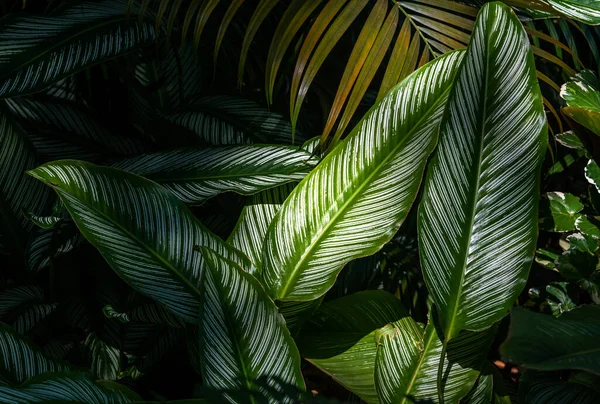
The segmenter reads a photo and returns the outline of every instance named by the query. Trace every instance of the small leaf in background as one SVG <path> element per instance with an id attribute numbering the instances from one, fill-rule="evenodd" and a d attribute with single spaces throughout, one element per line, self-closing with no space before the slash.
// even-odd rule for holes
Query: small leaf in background
<path id="1" fill-rule="evenodd" d="M 585 177 L 588 181 L 588 182 L 594 186 L 596 190 L 600 192 L 600 168 L 593 159 L 589 161 L 585 168 Z"/>
<path id="2" fill-rule="evenodd" d="M 562 145 L 568 148 L 578 150 L 584 149 L 584 145 L 576 134 L 572 131 L 568 131 L 563 133 L 557 134 L 555 136 L 556 141 Z"/>
<path id="3" fill-rule="evenodd" d="M 511 312 L 511 324 L 508 338 L 501 347 L 502 358 L 508 362 L 516 363 L 530 369 L 545 370 L 578 369 L 600 374 L 600 346 L 598 342 L 600 338 L 600 306 L 586 305 L 564 313 L 557 318 L 551 315 L 537 313 L 523 308 L 514 308 Z"/>
<path id="4" fill-rule="evenodd" d="M 598 256 L 597 255 L 575 249 L 569 249 L 557 258 L 555 262 L 556 267 L 564 278 L 570 281 L 578 281 L 582 279 L 587 278 L 595 272 L 599 262 Z"/>
<path id="5" fill-rule="evenodd" d="M 575 195 L 569 193 L 555 192 L 550 192 L 545 194 L 540 203 L 540 228 L 547 231 L 560 232 L 576 231 L 575 222 L 580 215 L 579 212 L 585 207 Z"/>
<path id="6" fill-rule="evenodd" d="M 201 249 L 207 263 L 203 278 L 203 299 L 200 308 L 200 350 L 203 382 L 206 386 L 226 390 L 241 390 L 258 402 L 294 402 L 290 396 L 282 400 L 277 400 L 277 395 L 284 394 L 290 388 L 296 388 L 298 394 L 306 389 L 300 369 L 300 357 L 295 344 L 276 306 L 267 295 L 259 282 L 235 263 L 206 248 Z M 271 392 L 261 385 L 261 381 L 271 387 Z"/>
<path id="7" fill-rule="evenodd" d="M 580 233 L 575 233 L 568 236 L 567 240 L 569 243 L 569 248 L 577 249 L 577 250 L 594 254 L 599 248 L 599 242 L 596 238 Z"/>
<path id="8" fill-rule="evenodd" d="M 587 216 L 581 215 L 576 219 L 575 226 L 577 230 L 586 235 L 594 238 L 600 241 L 600 223 L 596 217 Z"/>
<path id="9" fill-rule="evenodd" d="M 565 312 L 576 308 L 576 293 L 571 285 L 565 282 L 556 282 L 546 286 L 546 292 L 548 295 L 546 301 L 553 315 L 556 317 Z"/>

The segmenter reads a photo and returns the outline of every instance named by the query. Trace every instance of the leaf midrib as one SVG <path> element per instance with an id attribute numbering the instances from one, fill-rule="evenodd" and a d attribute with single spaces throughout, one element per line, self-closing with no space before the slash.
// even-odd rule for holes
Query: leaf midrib
<path id="1" fill-rule="evenodd" d="M 406 389 L 406 393 L 400 402 L 400 404 L 405 404 L 410 394 L 418 375 L 419 375 L 427 353 L 429 350 L 430 345 L 433 340 L 434 332 L 430 332 L 426 339 L 424 339 L 425 345 L 414 372 L 408 385 Z M 443 360 L 445 360 L 444 356 Z"/>
<path id="2" fill-rule="evenodd" d="M 298 278 L 301 266 L 303 266 L 308 257 L 312 256 L 313 250 L 319 245 L 319 241 L 327 234 L 329 229 L 336 221 L 338 217 L 344 213 L 348 207 L 363 191 L 370 183 L 375 175 L 379 173 L 382 168 L 392 157 L 396 155 L 398 149 L 404 144 L 407 139 L 411 138 L 416 130 L 425 119 L 429 117 L 432 111 L 440 104 L 440 100 L 444 99 L 452 87 L 451 85 L 447 85 L 447 87 L 433 104 L 430 108 L 426 109 L 425 113 L 418 120 L 410 131 L 406 135 L 387 155 L 375 168 L 372 172 L 353 193 L 334 215 L 331 220 L 327 223 L 313 240 L 307 249 L 303 253 L 288 277 L 289 281 L 284 285 L 279 294 L 279 297 L 283 298 L 287 295 L 287 291 Z M 359 181 L 359 177 L 355 177 L 351 183 L 355 183 Z M 336 201 L 343 197 L 341 193 L 336 200 Z M 321 163 L 320 167 L 324 167 Z M 332 207 L 336 206 L 334 203 Z"/>
<path id="3" fill-rule="evenodd" d="M 153 256 L 182 281 L 190 290 L 191 294 L 195 296 L 198 302 L 201 302 L 202 295 L 198 289 L 185 277 L 170 263 L 164 259 L 152 248 L 141 240 L 128 230 L 112 219 L 103 212 L 86 202 L 83 204 L 106 219 L 116 227 L 132 238 L 136 242 L 146 250 L 152 256 Z M 60 186 L 47 182 L 49 184 L 55 189 L 59 191 L 59 195 L 63 192 L 70 195 L 75 198 L 75 196 L 69 192 L 60 188 Z M 72 217 L 75 218 L 69 208 L 69 204 L 63 200 Z M 100 248 L 96 247 L 101 253 L 103 252 Z M 75 220 L 76 225 L 80 219 Z M 94 245 L 96 244 L 90 240 L 89 241 Z M 76 198 L 80 201 L 84 201 L 82 199 Z M 118 273 L 121 271 L 114 271 Z"/>
<path id="4" fill-rule="evenodd" d="M 245 173 L 245 172 L 233 174 L 212 175 L 204 176 L 190 176 L 186 177 L 176 176 L 171 177 L 159 175 L 156 176 L 149 174 L 145 177 L 159 183 L 167 182 L 174 183 L 179 183 L 191 181 L 204 181 L 225 179 L 238 178 L 242 180 L 248 177 L 266 176 L 275 175 L 284 175 L 299 174 L 305 172 L 307 173 L 311 171 L 304 166 L 300 167 L 291 167 L 285 171 L 274 171 L 276 170 L 261 172 L 253 172 Z M 197 168 L 196 170 L 201 170 L 201 168 Z M 169 174 L 173 175 L 173 171 Z M 187 171 L 183 171 L 184 174 Z"/>
<path id="5" fill-rule="evenodd" d="M 454 304 L 452 308 L 450 323 L 444 333 L 444 341 L 446 342 L 453 338 L 454 326 L 458 312 L 459 302 L 462 297 L 465 275 L 466 277 L 467 261 L 471 245 L 475 214 L 480 193 L 478 192 L 480 187 L 482 159 L 487 113 L 488 88 L 487 84 L 489 80 L 490 54 L 490 49 L 491 34 L 486 37 L 486 52 L 484 86 L 481 126 L 478 149 L 479 150 L 477 162 L 475 181 L 475 194 L 472 201 L 468 231 L 467 233 L 465 251 L 461 270 L 457 293 L 453 294 L 454 298 Z M 467 55 L 466 55 L 461 68 L 466 65 Z M 489 26 L 489 16 L 485 24 Z"/>

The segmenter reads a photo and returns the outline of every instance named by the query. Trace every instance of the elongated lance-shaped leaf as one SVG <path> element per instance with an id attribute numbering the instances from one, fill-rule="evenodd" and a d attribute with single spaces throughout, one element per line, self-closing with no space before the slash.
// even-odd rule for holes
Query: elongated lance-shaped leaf
<path id="1" fill-rule="evenodd" d="M 10 327 L 0 322 L 0 373 L 3 379 L 15 385 L 23 382 L 27 379 L 45 372 L 55 372 L 72 369 L 68 364 L 50 359 L 43 354 L 41 350 L 23 337 Z"/>
<path id="2" fill-rule="evenodd" d="M 430 323 L 424 331 L 410 317 L 383 327 L 376 335 L 378 349 L 374 376 L 381 403 L 411 403 L 417 401 L 437 401 L 438 393 L 437 388 L 438 366 L 443 347 L 434 325 Z M 448 403 L 455 403 L 468 394 L 474 385 L 493 339 L 495 329 L 479 332 L 463 332 L 449 344 L 445 353 L 443 378 L 444 398 Z"/>
<path id="3" fill-rule="evenodd" d="M 25 268 L 25 247 L 29 232 L 33 225 L 22 212 L 40 214 L 50 194 L 43 186 L 24 175 L 25 171 L 33 168 L 37 165 L 35 151 L 25 134 L 12 118 L 4 105 L 0 105 L 0 245 L 4 247 L 7 253 L 13 256 L 14 265 L 20 264 Z"/>
<path id="4" fill-rule="evenodd" d="M 243 254 L 229 246 L 205 228 L 174 195 L 156 183 L 118 169 L 98 166 L 89 163 L 72 160 L 64 160 L 43 165 L 28 173 L 54 188 L 86 239 L 95 246 L 115 271 L 136 290 L 156 300 L 187 321 L 196 322 L 201 294 L 198 289 L 203 262 L 201 255 L 193 251 L 194 246 L 209 246 L 225 256 L 236 259 L 247 269 L 251 266 Z"/>
<path id="5" fill-rule="evenodd" d="M 437 140 L 437 132 L 456 69 L 462 57 L 463 52 L 454 52 L 432 62 L 410 76 L 373 107 L 346 139 L 327 156 L 292 192 L 272 222 L 266 236 L 263 258 L 263 278 L 266 288 L 272 297 L 281 300 L 312 300 L 324 294 L 333 284 L 338 273 L 349 260 L 375 253 L 395 234 L 408 212 L 416 196 L 427 159 Z"/>
<path id="6" fill-rule="evenodd" d="M 567 380 L 559 375 L 552 372 L 540 372 L 532 370 L 528 370 L 520 377 L 519 392 L 519 402 L 534 404 L 564 404 L 568 403 L 587 404 L 596 404 L 600 399 L 600 393 L 598 390 L 598 386 L 600 379 L 596 376 L 582 372 L 574 374 Z"/>
<path id="7" fill-rule="evenodd" d="M 587 24 L 596 25 L 600 24 L 600 1 L 596 0 L 546 0 L 546 4 L 550 5 L 555 11 L 566 17 L 578 20 Z"/>
<path id="8" fill-rule="evenodd" d="M 516 308 L 511 311 L 511 326 L 508 338 L 501 348 L 502 355 L 508 361 L 522 365 L 528 368 L 541 370 L 579 369 L 592 372 L 600 375 L 600 312 L 600 306 L 587 305 L 564 313 L 557 318 L 552 316 L 534 312 L 520 308 Z"/>
<path id="9" fill-rule="evenodd" d="M 303 357 L 326 373 L 333 377 L 336 381 L 368 403 L 375 403 L 379 401 L 375 385 L 375 362 L 377 353 L 376 332 L 390 322 L 399 321 L 409 318 L 408 314 L 396 297 L 384 291 L 364 291 L 340 298 L 323 304 L 319 309 L 308 321 L 296 339 Z"/>
<path id="10" fill-rule="evenodd" d="M 315 163 L 308 152 L 293 147 L 260 145 L 248 145 L 231 147 L 174 150 L 139 156 L 119 162 L 114 167 L 140 175 L 162 185 L 186 203 L 199 204 L 207 199 L 220 193 L 230 191 L 248 195 L 289 182 L 301 180 Z"/>
<path id="11" fill-rule="evenodd" d="M 24 384 L 16 388 L 0 386 L 0 402 L 16 404 L 47 403 L 70 403 L 77 404 L 81 403 L 96 404 L 119 404 L 139 401 L 140 397 L 135 393 L 124 386 L 115 382 L 107 381 L 94 382 L 89 374 L 80 372 L 57 372 L 40 375 L 27 380 Z"/>
<path id="12" fill-rule="evenodd" d="M 421 261 L 425 280 L 438 312 L 445 341 L 455 337 L 461 329 L 483 330 L 505 316 L 524 286 L 534 254 L 536 240 L 540 169 L 547 140 L 544 110 L 527 37 L 516 15 L 506 6 L 496 3 L 487 3 L 480 12 L 466 56 L 457 77 L 440 130 L 440 142 L 428 169 L 418 216 Z"/>
<path id="13" fill-rule="evenodd" d="M 0 25 L 0 98 L 36 92 L 88 66 L 122 55 L 139 46 L 151 42 L 156 36 L 151 22 L 139 22 L 135 16 L 126 16 L 126 2 L 122 0 L 106 0 L 99 2 L 88 2 L 65 7 L 59 13 L 49 16 L 30 16 L 22 14 L 9 14 Z"/>
<path id="14" fill-rule="evenodd" d="M 283 319 L 259 282 L 235 263 L 206 248 L 201 249 L 207 263 L 203 278 L 204 297 L 200 311 L 200 354 L 202 361 L 202 369 L 203 381 L 207 386 L 227 390 L 247 389 L 251 401 L 274 402 L 269 393 L 260 382 L 261 380 L 278 392 L 287 387 L 295 387 L 299 392 L 305 389 L 304 381 L 300 369 L 300 356 Z"/>

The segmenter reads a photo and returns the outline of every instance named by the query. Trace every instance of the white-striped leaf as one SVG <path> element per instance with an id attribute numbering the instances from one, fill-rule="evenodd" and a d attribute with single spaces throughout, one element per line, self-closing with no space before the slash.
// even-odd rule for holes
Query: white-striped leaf
<path id="1" fill-rule="evenodd" d="M 264 388 L 265 383 L 276 391 L 282 392 L 287 387 L 294 387 L 300 392 L 306 388 L 300 370 L 300 358 L 294 342 L 285 326 L 285 322 L 259 282 L 235 263 L 206 248 L 201 249 L 207 263 L 203 278 L 203 287 L 204 297 L 200 311 L 200 352 L 203 380 L 206 386 L 223 390 L 246 390 L 249 395 L 249 401 L 276 402 L 269 391 Z"/>
<path id="2" fill-rule="evenodd" d="M 153 23 L 139 22 L 136 15 L 126 16 L 127 1 L 121 0 L 105 0 L 100 2 L 87 2 L 62 8 L 59 13 L 49 16 L 36 16 L 16 13 L 7 15 L 0 25 L 0 97 L 4 98 L 39 91 L 67 76 L 94 64 L 119 56 L 143 44 L 151 42 L 155 36 Z"/>
<path id="3" fill-rule="evenodd" d="M 217 148 L 181 149 L 139 156 L 119 162 L 113 166 L 142 176 L 160 184 L 172 192 L 182 201 L 191 204 L 199 204 L 220 193 L 231 191 L 244 195 L 248 195 L 289 182 L 301 180 L 310 170 L 314 164 L 309 153 L 293 147 L 260 145 L 248 145 Z"/>
<path id="4" fill-rule="evenodd" d="M 174 316 L 162 306 L 158 304 L 152 303 L 150 304 L 145 304 L 134 308 L 126 312 L 120 312 L 116 310 L 110 305 L 105 306 L 103 309 L 105 316 L 109 318 L 115 318 L 124 323 L 128 323 L 132 322 L 137 323 L 147 323 L 167 325 L 176 328 L 185 328 L 185 323 L 179 318 Z"/>
<path id="5" fill-rule="evenodd" d="M 465 58 L 457 77 L 440 130 L 440 142 L 428 169 L 418 217 L 421 262 L 425 281 L 438 310 L 445 341 L 457 336 L 461 329 L 483 330 L 506 315 L 523 288 L 533 259 L 537 235 L 537 219 L 540 169 L 547 140 L 546 121 L 532 55 L 526 34 L 516 15 L 506 6 L 499 3 L 487 3 L 479 14 Z"/>
<path id="6" fill-rule="evenodd" d="M 483 367 L 483 369 L 475 385 L 468 395 L 461 400 L 461 404 L 511 404 L 511 400 L 504 387 L 504 382 L 502 376 L 493 364 L 487 362 Z"/>
<path id="7" fill-rule="evenodd" d="M 250 264 L 240 251 L 235 250 L 205 228 L 174 195 L 157 184 L 138 176 L 120 170 L 72 160 L 64 160 L 43 165 L 29 172 L 34 177 L 53 187 L 60 197 L 82 233 L 100 252 L 115 271 L 136 290 L 154 299 L 188 322 L 196 322 L 201 293 L 198 289 L 203 262 L 201 255 L 193 251 L 194 246 L 209 246 L 225 256 L 238 260 L 246 269 Z"/>
<path id="8" fill-rule="evenodd" d="M 578 20 L 587 24 L 597 25 L 600 24 L 600 1 L 596 0 L 545 0 L 551 7 L 562 15 L 569 18 Z"/>
<path id="9" fill-rule="evenodd" d="M 252 143 L 267 143 L 292 144 L 292 131 L 290 122 L 282 116 L 267 109 L 250 100 L 244 98 L 231 96 L 210 96 L 200 98 L 184 109 L 171 114 L 161 115 L 159 123 L 168 124 L 188 130 L 202 142 L 211 145 L 228 145 Z M 302 142 L 305 138 L 296 130 L 295 137 L 296 142 Z M 171 131 L 177 130 L 171 127 L 167 129 Z"/>
<path id="10" fill-rule="evenodd" d="M 559 375 L 551 372 L 541 372 L 528 370 L 521 377 L 519 383 L 519 402 L 530 404 L 597 404 L 600 400 L 600 392 L 597 390 L 600 383 L 599 377 L 581 372 L 572 374 L 567 380 Z"/>
<path id="11" fill-rule="evenodd" d="M 25 266 L 25 247 L 32 225 L 22 212 L 30 212 L 39 215 L 49 197 L 48 191 L 43 185 L 24 175 L 25 171 L 36 167 L 35 151 L 18 125 L 13 121 L 4 105 L 0 105 L 0 210 L 1 214 L 0 227 L 0 244 L 7 252 L 13 256 L 15 262 Z"/>
<path id="12" fill-rule="evenodd" d="M 92 373 L 99 379 L 116 380 L 119 374 L 120 366 L 120 349 L 117 347 L 112 345 L 98 336 L 95 332 L 91 332 L 82 343 L 84 354 L 88 361 Z"/>
<path id="13" fill-rule="evenodd" d="M 296 339 L 303 357 L 329 375 L 333 377 L 336 381 L 368 403 L 378 403 L 378 397 L 375 385 L 375 364 L 377 352 L 376 332 L 390 322 L 408 318 L 408 315 L 396 297 L 384 291 L 364 291 L 340 298 L 322 305 L 319 309 L 308 321 Z"/>
<path id="14" fill-rule="evenodd" d="M 65 363 L 49 359 L 42 352 L 42 351 L 16 332 L 10 327 L 4 324 L 0 323 L 0 373 L 4 379 L 15 385 L 23 382 L 27 379 L 45 372 L 56 372 L 70 369 L 71 367 Z"/>
<path id="15" fill-rule="evenodd" d="M 117 404 L 133 402 L 141 399 L 138 395 L 122 385 L 108 381 L 94 382 L 87 373 L 63 372 L 49 373 L 31 378 L 17 388 L 0 386 L 0 402 L 15 404 L 47 403 L 100 404 Z"/>
<path id="16" fill-rule="evenodd" d="M 45 301 L 43 288 L 31 285 L 24 285 L 5 290 L 0 293 L 0 321 L 11 325 L 19 334 L 24 334 L 40 322 L 46 317 L 55 311 L 57 304 Z"/>
<path id="17" fill-rule="evenodd" d="M 463 52 L 453 52 L 419 69 L 391 91 L 367 113 L 351 134 L 328 155 L 292 192 L 270 225 L 265 242 L 263 260 L 263 279 L 270 296 L 280 300 L 312 300 L 322 295 L 333 285 L 336 276 L 346 263 L 353 259 L 375 253 L 394 235 L 406 216 L 416 196 L 427 159 L 437 140 L 438 127 L 457 67 L 462 58 Z"/>
<path id="18" fill-rule="evenodd" d="M 430 324 L 423 330 L 409 316 L 385 327 L 376 334 L 378 349 L 374 376 L 381 403 L 411 403 L 417 401 L 426 401 L 437 402 L 438 394 L 437 384 L 438 368 L 442 350 L 442 342 L 438 336 L 434 325 Z M 445 402 L 455 403 L 468 394 L 475 383 L 492 341 L 494 333 L 489 330 L 482 332 L 463 332 L 448 345 L 444 360 L 442 384 Z"/>

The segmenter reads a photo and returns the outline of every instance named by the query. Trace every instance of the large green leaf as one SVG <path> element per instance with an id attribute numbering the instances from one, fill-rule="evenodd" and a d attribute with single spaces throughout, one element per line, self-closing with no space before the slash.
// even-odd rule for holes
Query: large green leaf
<path id="1" fill-rule="evenodd" d="M 308 321 L 296 339 L 303 357 L 326 373 L 330 375 L 340 384 L 369 403 L 379 402 L 375 384 L 375 364 L 377 349 L 375 334 L 388 323 L 408 318 L 408 315 L 396 297 L 384 291 L 364 291 L 340 298 L 322 305 L 319 309 Z"/>
<path id="2" fill-rule="evenodd" d="M 250 264 L 240 251 L 235 250 L 205 228 L 173 194 L 154 182 L 120 170 L 72 160 L 64 160 L 43 165 L 29 172 L 33 176 L 54 188 L 58 194 L 84 236 L 96 247 L 118 275 L 141 293 L 153 298 L 187 321 L 197 323 L 200 295 L 199 288 L 203 261 L 201 255 L 193 251 L 194 246 L 208 246 L 229 258 L 237 259 L 246 269 Z"/>
<path id="3" fill-rule="evenodd" d="M 448 103 L 448 109 L 440 130 L 440 143 L 428 169 L 418 218 L 421 262 L 425 281 L 438 311 L 445 341 L 455 337 L 461 329 L 483 330 L 505 315 L 525 285 L 534 254 L 537 235 L 537 219 L 540 169 L 546 145 L 546 121 L 533 60 L 527 37 L 517 17 L 508 7 L 498 3 L 487 3 L 479 14 L 471 41 Z"/>
<path id="4" fill-rule="evenodd" d="M 424 331 L 412 318 L 408 317 L 393 323 L 378 331 L 376 337 L 378 346 L 375 373 L 376 386 L 382 403 L 410 403 L 421 400 L 437 401 L 438 394 L 437 387 L 438 367 L 443 347 L 433 324 L 429 324 Z M 455 403 L 468 394 L 476 381 L 494 336 L 493 329 L 482 332 L 474 332 L 464 331 L 449 343 L 444 358 L 444 369 L 442 383 L 444 390 L 444 399 L 450 403 Z"/>
<path id="5" fill-rule="evenodd" d="M 106 381 L 94 382 L 87 373 L 63 372 L 48 373 L 31 378 L 17 388 L 0 386 L 0 402 L 15 404 L 46 403 L 56 403 L 117 404 L 133 402 L 139 400 L 139 396 L 124 386 L 114 382 Z"/>
<path id="6" fill-rule="evenodd" d="M 209 198 L 223 192 L 231 191 L 246 195 L 251 194 L 289 182 L 302 180 L 314 164 L 309 153 L 293 147 L 261 145 L 246 145 L 217 148 L 180 149 L 135 157 L 118 163 L 115 167 L 140 175 L 162 185 L 186 203 L 200 204 Z"/>
<path id="7" fill-rule="evenodd" d="M 600 0 L 546 0 L 546 3 L 552 7 L 556 11 L 569 18 L 578 20 L 587 24 L 597 25 L 600 24 Z M 536 4 L 532 0 L 531 4 Z"/>
<path id="8" fill-rule="evenodd" d="M 266 236 L 263 258 L 263 278 L 267 291 L 275 298 L 281 300 L 312 300 L 322 295 L 333 285 L 336 276 L 346 263 L 353 259 L 375 253 L 394 235 L 406 216 L 416 196 L 428 156 L 436 143 L 438 128 L 456 69 L 462 57 L 463 52 L 453 52 L 421 68 L 390 92 L 368 112 L 351 134 L 322 161 L 292 192 L 272 222 Z"/>
<path id="9" fill-rule="evenodd" d="M 55 372 L 72 369 L 68 364 L 50 359 L 44 355 L 40 349 L 35 346 L 8 326 L 4 324 L 0 323 L 0 379 L 5 380 L 12 384 L 16 385 L 23 382 L 27 379 L 45 372 Z"/>
<path id="10" fill-rule="evenodd" d="M 508 338 L 500 350 L 505 360 L 522 365 L 528 368 L 542 370 L 577 369 L 586 370 L 600 375 L 600 306 L 590 306 L 580 307 L 562 314 L 557 319 L 553 316 L 537 313 L 521 308 L 516 308 L 511 311 L 511 326 Z"/>
<path id="11" fill-rule="evenodd" d="M 3 246 L 7 253 L 12 254 L 15 261 L 25 266 L 25 247 L 30 231 L 33 226 L 22 212 L 28 212 L 40 214 L 49 196 L 48 190 L 38 183 L 24 175 L 25 171 L 33 168 L 37 165 L 35 151 L 30 142 L 26 139 L 25 134 L 17 124 L 13 121 L 4 105 L 0 105 L 0 241 L 0 246 Z"/>
<path id="12" fill-rule="evenodd" d="M 558 375 L 550 372 L 541 372 L 529 370 L 520 378 L 519 393 L 519 402 L 530 404 L 595 404 L 599 402 L 600 398 L 600 392 L 598 388 L 600 381 L 597 376 L 583 373 L 583 372 L 574 374 L 566 380 Z M 589 377 L 592 376 L 591 381 Z"/>
<path id="13" fill-rule="evenodd" d="M 235 263 L 206 248 L 201 248 L 207 262 L 203 278 L 204 297 L 200 310 L 200 352 L 203 381 L 206 386 L 226 390 L 246 390 L 249 395 L 247 402 L 273 402 L 272 393 L 265 389 L 265 383 L 277 392 L 282 393 L 289 387 L 295 387 L 299 393 L 305 389 L 304 381 L 300 369 L 300 356 L 283 319 L 259 282 Z"/>
<path id="14" fill-rule="evenodd" d="M 155 36 L 153 24 L 145 22 L 139 22 L 137 16 L 125 14 L 127 2 L 123 0 L 105 0 L 100 2 L 86 2 L 65 7 L 55 14 L 48 16 L 33 16 L 15 13 L 9 15 L 0 22 L 0 97 L 7 97 L 39 91 L 65 77 L 94 64 L 122 55 L 140 45 L 151 42 Z"/>

